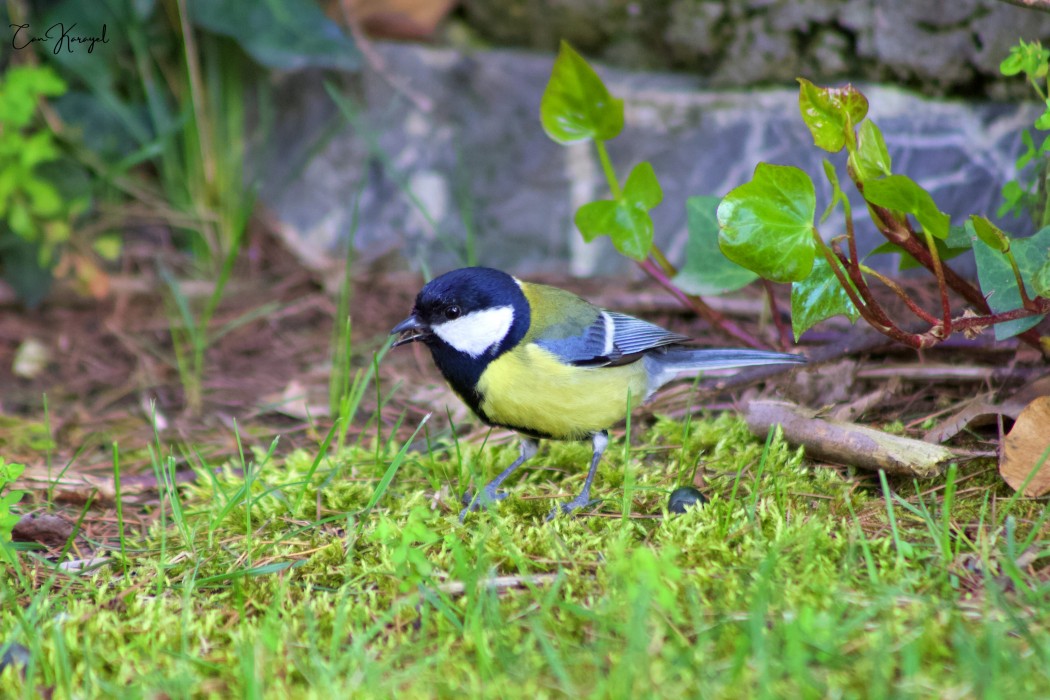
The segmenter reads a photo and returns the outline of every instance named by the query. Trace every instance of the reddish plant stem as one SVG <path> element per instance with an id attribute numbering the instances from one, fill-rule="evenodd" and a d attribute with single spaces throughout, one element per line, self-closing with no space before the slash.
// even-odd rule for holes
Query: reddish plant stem
<path id="1" fill-rule="evenodd" d="M 850 258 L 847 267 L 857 268 L 859 272 L 860 259 L 856 245 L 856 239 L 851 209 L 847 200 L 843 197 L 844 201 L 845 215 L 845 220 L 847 232 L 847 238 Z"/>
<path id="2" fill-rule="evenodd" d="M 965 316 L 954 319 L 953 323 L 956 329 L 960 331 L 979 329 L 1001 323 L 1037 315 L 1050 314 L 1050 299 L 1034 299 L 1033 303 L 1034 309 L 1019 308 L 1006 312 L 981 316 Z"/>
<path id="3" fill-rule="evenodd" d="M 846 238 L 848 243 L 849 253 L 848 259 L 834 238 L 831 242 L 832 249 L 841 262 L 874 316 L 887 328 L 897 328 L 897 325 L 888 316 L 874 297 L 864 277 L 856 244 L 854 224 L 850 210 L 847 205 L 845 221 L 847 230 Z M 890 282 L 887 278 L 877 275 L 879 279 L 896 292 L 910 309 L 932 325 L 939 323 L 931 316 L 915 304 L 899 285 Z"/>
<path id="4" fill-rule="evenodd" d="M 896 327 L 895 323 L 890 319 L 873 295 L 862 274 L 859 266 L 849 264 L 837 241 L 833 241 L 831 245 L 831 251 L 839 260 L 843 262 L 843 266 L 857 290 L 858 295 L 863 299 L 872 319 L 876 320 L 881 325 L 887 327 Z"/>
<path id="5" fill-rule="evenodd" d="M 892 213 L 888 210 L 869 203 L 872 210 L 877 216 L 876 224 L 886 238 L 903 249 L 925 268 L 934 273 L 934 264 L 928 249 L 906 222 L 902 223 L 895 220 Z M 946 284 L 957 293 L 984 313 L 988 314 L 992 311 L 979 290 L 948 267 L 942 267 L 942 272 Z"/>
<path id="6" fill-rule="evenodd" d="M 775 325 L 778 331 L 779 345 L 782 350 L 788 347 L 792 336 L 789 329 L 783 322 L 776 300 L 772 283 L 764 278 L 761 278 L 762 284 L 768 298 L 770 311 Z"/>
<path id="7" fill-rule="evenodd" d="M 873 219 L 880 230 L 889 241 L 899 246 L 920 264 L 933 272 L 933 264 L 928 250 L 908 224 L 896 221 L 891 211 L 870 203 L 870 209 L 875 215 Z M 982 314 L 992 316 L 993 312 L 979 289 L 960 276 L 951 267 L 943 266 L 944 283 L 971 304 Z M 1020 340 L 1045 353 L 1038 334 L 1033 328 L 1017 336 Z"/>
<path id="8" fill-rule="evenodd" d="M 818 248 L 825 257 L 833 272 L 852 302 L 866 322 L 879 332 L 912 348 L 926 347 L 920 335 L 905 332 L 888 321 L 878 308 L 876 312 L 859 295 L 859 291 L 852 286 L 847 279 L 833 252 L 820 238 L 815 228 L 812 231 Z"/>
<path id="9" fill-rule="evenodd" d="M 928 249 L 934 268 L 934 273 L 937 279 L 942 311 L 943 325 L 941 338 L 946 337 L 951 334 L 952 330 L 951 306 L 948 297 L 948 290 L 945 279 L 944 272 L 944 266 L 941 260 L 931 233 L 924 232 L 926 247 Z"/>
<path id="10" fill-rule="evenodd" d="M 668 260 L 660 248 L 655 243 L 651 247 L 650 253 L 652 257 L 662 269 L 667 277 L 671 278 L 677 274 L 677 270 L 673 264 Z"/>
<path id="11" fill-rule="evenodd" d="M 912 312 L 922 320 L 933 325 L 939 323 L 938 319 L 933 316 L 917 305 L 917 304 L 898 283 L 874 270 L 868 268 L 866 272 L 877 279 L 881 282 L 898 296 Z"/>
<path id="12" fill-rule="evenodd" d="M 692 310 L 722 332 L 752 348 L 767 348 L 765 344 L 707 305 L 700 297 L 685 294 L 672 283 L 660 265 L 650 258 L 637 263 L 645 272 L 670 293 L 687 308 Z"/>

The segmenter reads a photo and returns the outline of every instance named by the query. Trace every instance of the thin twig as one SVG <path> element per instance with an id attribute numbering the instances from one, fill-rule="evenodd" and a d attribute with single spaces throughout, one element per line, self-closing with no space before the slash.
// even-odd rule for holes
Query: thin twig
<path id="1" fill-rule="evenodd" d="M 866 266 L 862 266 L 864 272 L 876 278 L 895 293 L 905 304 L 911 311 L 921 319 L 933 325 L 937 324 L 938 320 L 933 316 L 917 305 L 917 304 L 897 282 Z"/>
<path id="2" fill-rule="evenodd" d="M 928 250 L 915 233 L 905 221 L 901 229 L 886 222 L 895 222 L 891 211 L 873 204 L 869 203 L 870 209 L 875 215 L 874 219 L 878 228 L 889 241 L 899 246 L 920 264 L 932 272 L 933 263 Z M 951 267 L 946 266 L 942 268 L 946 285 L 975 307 L 980 314 L 990 315 L 994 314 L 982 293 L 972 284 L 960 276 Z M 1038 334 L 1033 328 L 1017 336 L 1020 340 L 1045 353 Z"/>
<path id="3" fill-rule="evenodd" d="M 818 248 L 825 257 L 834 274 L 856 308 L 863 318 L 876 330 L 910 347 L 918 349 L 924 347 L 922 336 L 905 332 L 892 323 L 874 300 L 870 298 L 870 294 L 862 299 L 860 295 L 860 289 L 868 290 L 862 276 L 856 290 L 850 285 L 845 274 L 838 263 L 838 258 L 831 248 L 824 244 L 816 230 L 812 231 Z"/>
<path id="4" fill-rule="evenodd" d="M 688 295 L 676 287 L 653 260 L 649 259 L 636 263 L 651 277 L 668 291 L 686 307 L 693 310 L 717 329 L 753 348 L 763 348 L 767 346 L 756 338 L 719 313 L 707 306 L 700 297 Z"/>

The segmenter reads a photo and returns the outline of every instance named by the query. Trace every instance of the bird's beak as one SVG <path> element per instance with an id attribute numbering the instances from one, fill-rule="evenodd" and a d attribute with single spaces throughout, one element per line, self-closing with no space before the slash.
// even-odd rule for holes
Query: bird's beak
<path id="1" fill-rule="evenodd" d="M 413 314 L 397 325 L 391 330 L 390 334 L 400 336 L 391 347 L 396 347 L 419 340 L 423 340 L 432 334 L 430 327 Z"/>

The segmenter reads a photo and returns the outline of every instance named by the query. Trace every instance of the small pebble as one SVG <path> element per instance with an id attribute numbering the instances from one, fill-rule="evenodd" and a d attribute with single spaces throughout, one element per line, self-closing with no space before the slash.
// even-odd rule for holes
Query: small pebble
<path id="1" fill-rule="evenodd" d="M 684 486 L 676 489 L 670 494 L 668 502 L 668 508 L 669 512 L 677 514 L 685 513 L 688 508 L 697 504 L 704 505 L 708 500 L 700 491 L 693 487 L 689 486 Z"/>

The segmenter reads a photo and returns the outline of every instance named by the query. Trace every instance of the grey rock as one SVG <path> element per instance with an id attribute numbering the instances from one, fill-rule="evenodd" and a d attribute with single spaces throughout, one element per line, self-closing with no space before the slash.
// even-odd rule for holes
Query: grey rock
<path id="1" fill-rule="evenodd" d="M 823 29 L 814 33 L 803 56 L 800 75 L 816 75 L 825 70 L 836 75 L 848 75 L 851 68 L 850 63 L 845 57 L 849 51 L 849 40 L 842 32 L 831 29 Z"/>
<path id="2" fill-rule="evenodd" d="M 680 64 L 697 65 L 701 59 L 717 55 L 720 51 L 723 42 L 722 35 L 727 33 L 728 24 L 722 20 L 728 15 L 725 6 L 716 0 L 694 3 L 680 2 L 671 4 L 669 22 L 663 38 L 669 48 L 673 60 Z"/>
<path id="3" fill-rule="evenodd" d="M 911 82 L 923 80 L 940 91 L 952 85 L 967 83 L 975 78 L 976 73 L 974 65 L 961 57 L 974 53 L 975 47 L 971 31 L 965 28 L 935 33 L 926 32 L 918 25 L 897 26 L 895 31 L 882 31 L 899 22 L 899 17 L 887 9 L 879 8 L 874 13 L 874 27 L 871 57 L 878 61 L 897 79 Z"/>
<path id="4" fill-rule="evenodd" d="M 799 73 L 799 54 L 793 36 L 787 33 L 769 31 L 769 16 L 759 16 L 739 20 L 733 23 L 737 28 L 725 52 L 725 59 L 711 78 L 714 85 L 728 87 L 741 84 L 786 83 L 792 81 Z"/>
<path id="5" fill-rule="evenodd" d="M 526 274 L 547 270 L 586 274 L 631 269 L 605 239 L 584 245 L 572 222 L 575 210 L 585 202 L 610 195 L 590 144 L 562 147 L 546 138 L 539 123 L 540 100 L 554 56 L 504 50 L 470 54 L 405 45 L 377 44 L 388 73 L 407 83 L 415 102 L 371 71 L 338 91 L 353 95 L 359 105 L 351 127 L 340 114 L 318 74 L 289 75 L 275 89 L 281 109 L 274 136 L 253 149 L 253 172 L 263 174 L 261 195 L 304 260 L 319 265 L 344 251 L 358 200 L 358 225 L 352 236 L 358 259 L 400 255 L 411 266 L 439 272 L 472 260 Z M 827 157 L 840 166 L 840 180 L 850 189 L 841 156 L 818 151 L 801 119 L 794 86 L 748 91 L 708 89 L 699 77 L 620 70 L 596 66 L 614 94 L 626 100 L 625 132 L 607 145 L 622 181 L 638 161 L 650 160 L 663 187 L 665 201 L 653 211 L 657 241 L 677 263 L 683 259 L 686 236 L 685 200 L 692 195 L 721 195 L 749 180 L 759 161 L 799 166 L 817 182 L 819 212 L 830 198 L 820 162 Z M 925 98 L 905 90 L 863 84 L 871 105 L 870 116 L 882 128 L 897 172 L 907 174 L 931 191 L 939 206 L 959 224 L 969 213 L 995 214 L 1002 184 L 1013 176 L 1013 161 L 1020 146 L 1020 132 L 1037 115 L 1037 107 L 985 102 L 974 104 Z M 826 238 L 844 232 L 841 214 L 819 227 Z M 870 226 L 860 226 L 863 252 L 881 240 Z M 1008 220 L 999 224 L 1019 234 L 1032 230 L 1024 221 Z M 850 195 L 858 220 L 864 219 L 859 196 Z"/>

